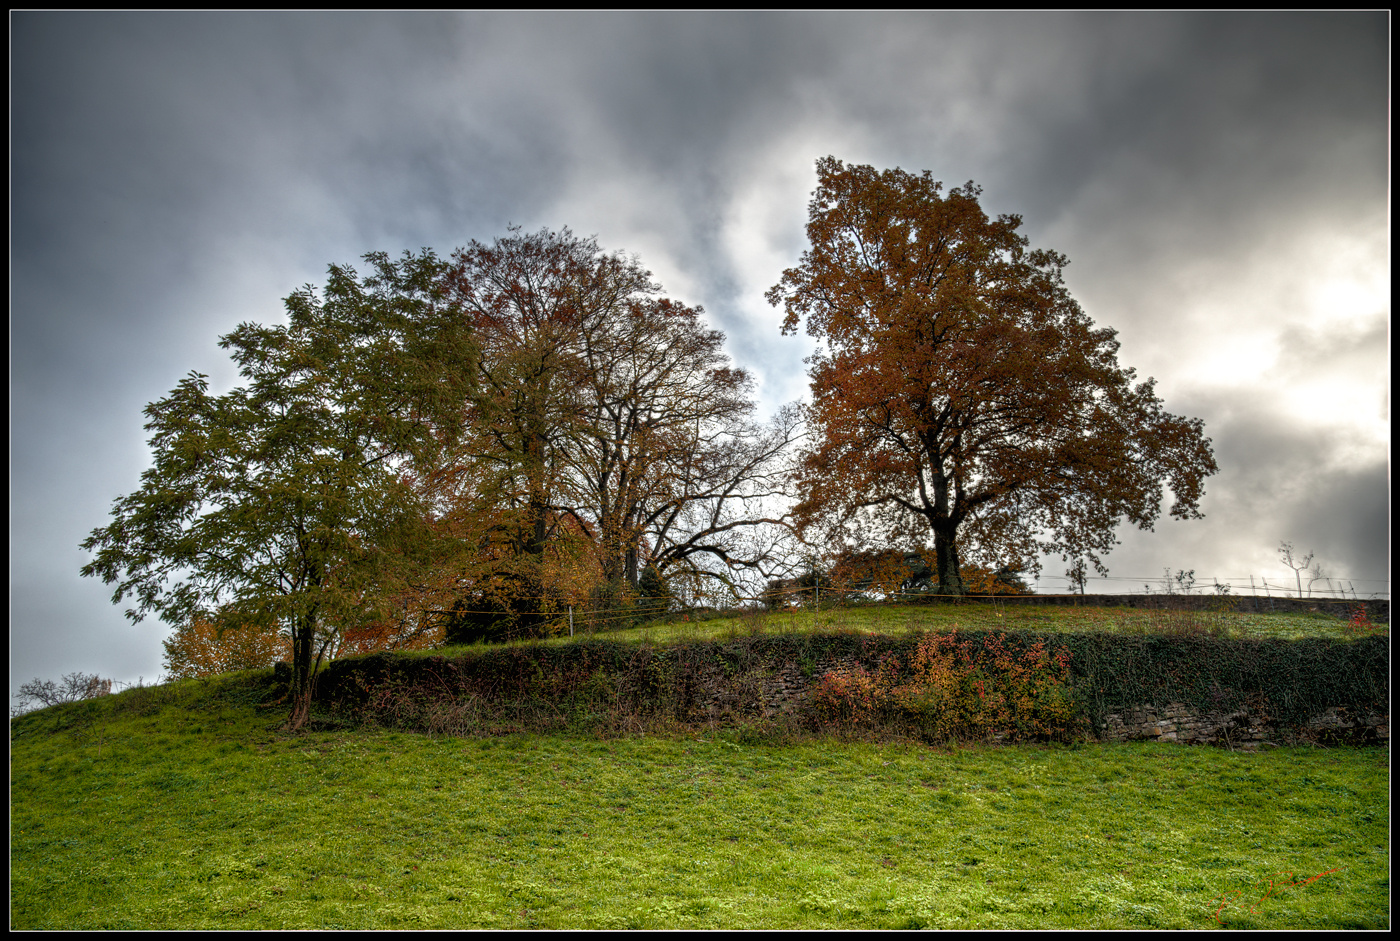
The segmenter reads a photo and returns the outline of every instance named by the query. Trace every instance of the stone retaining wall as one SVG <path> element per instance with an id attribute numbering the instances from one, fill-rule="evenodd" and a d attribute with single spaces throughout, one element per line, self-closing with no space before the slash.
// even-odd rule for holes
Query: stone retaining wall
<path id="1" fill-rule="evenodd" d="M 1261 747 L 1310 742 L 1321 744 L 1388 744 L 1388 714 L 1366 712 L 1359 715 L 1344 707 L 1332 707 L 1310 720 L 1303 729 L 1285 729 L 1247 710 L 1228 713 L 1193 712 L 1185 703 L 1170 703 L 1164 707 L 1143 706 L 1107 715 L 1101 741 L 1151 740 L 1187 744 L 1211 744 L 1251 751 Z M 716 675 L 704 677 L 701 685 L 710 692 L 700 700 L 695 718 L 713 722 L 728 719 L 765 719 L 792 713 L 801 707 L 820 678 L 828 672 L 861 668 L 860 661 L 854 659 L 819 661 L 810 677 L 794 663 L 781 668 L 723 677 Z"/>
<path id="2" fill-rule="evenodd" d="M 699 703 L 699 716 L 712 720 L 728 717 L 769 718 L 794 712 L 802 705 L 821 676 L 835 670 L 850 670 L 861 666 L 856 659 L 845 661 L 828 660 L 817 663 L 810 679 L 797 664 L 791 663 L 775 670 L 762 670 L 725 678 L 716 675 L 705 678 L 704 687 L 710 691 Z"/>
<path id="3" fill-rule="evenodd" d="M 1262 745 L 1294 744 L 1309 741 L 1324 744 L 1388 744 L 1388 716 L 1374 713 L 1355 714 L 1344 707 L 1332 707 L 1311 719 L 1302 730 L 1284 730 L 1273 726 L 1265 719 L 1245 711 L 1223 714 L 1194 713 L 1183 703 L 1171 703 L 1161 709 L 1147 706 L 1107 715 L 1104 741 L 1152 740 L 1178 742 L 1188 744 L 1217 744 L 1253 751 Z"/>
<path id="4" fill-rule="evenodd" d="M 811 721 L 806 708 L 823 677 L 831 672 L 876 672 L 881 649 L 894 649 L 889 638 L 872 645 L 847 637 L 832 637 L 826 649 L 803 646 L 804 653 L 759 637 L 727 652 L 718 644 L 684 657 L 680 651 L 599 645 L 599 649 L 517 648 L 457 659 L 434 656 L 424 658 L 384 653 L 332 662 L 317 680 L 317 700 L 355 715 L 376 693 L 377 703 L 402 702 L 393 691 L 423 688 L 423 701 L 443 702 L 443 697 L 477 701 L 504 715 L 528 714 L 538 705 L 583 690 L 580 708 L 590 715 L 662 716 L 689 724 L 751 723 L 791 718 L 805 728 Z M 1311 741 L 1326 744 L 1388 743 L 1388 707 L 1360 713 L 1341 708 L 1326 708 L 1306 722 L 1285 726 L 1248 707 L 1225 712 L 1171 702 L 1118 710 L 1105 717 L 1098 734 L 1107 741 L 1156 740 L 1183 743 L 1211 743 L 1243 748 Z M 1370 691 L 1363 694 L 1341 693 L 1338 701 L 1387 702 L 1388 639 L 1369 638 L 1358 641 L 1371 680 L 1338 688 Z M 283 686 L 290 681 L 290 666 L 279 663 L 274 675 Z"/>

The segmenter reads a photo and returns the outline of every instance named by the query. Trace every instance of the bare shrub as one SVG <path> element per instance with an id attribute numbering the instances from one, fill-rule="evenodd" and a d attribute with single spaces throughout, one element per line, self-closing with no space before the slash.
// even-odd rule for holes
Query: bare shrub
<path id="1" fill-rule="evenodd" d="M 420 721 L 423 727 L 429 734 L 462 737 L 476 733 L 483 728 L 481 702 L 477 696 L 468 695 L 460 699 L 439 701 L 428 704 L 422 712 Z"/>
<path id="2" fill-rule="evenodd" d="M 76 672 L 66 675 L 58 682 L 36 678 L 20 686 L 19 692 L 14 698 L 20 701 L 11 707 L 11 717 L 17 716 L 38 708 L 43 708 L 58 704 L 94 698 L 110 694 L 112 681 L 98 676 Z"/>

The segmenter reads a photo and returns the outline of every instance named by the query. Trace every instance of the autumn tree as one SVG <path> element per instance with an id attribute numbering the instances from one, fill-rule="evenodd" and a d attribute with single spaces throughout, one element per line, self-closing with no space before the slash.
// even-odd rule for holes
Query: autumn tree
<path id="1" fill-rule="evenodd" d="M 164 652 L 163 663 L 170 680 L 215 676 L 225 672 L 270 668 L 276 661 L 290 659 L 291 650 L 289 641 L 276 624 L 237 625 L 225 628 L 206 616 L 196 615 L 187 623 L 179 626 L 163 643 Z"/>
<path id="2" fill-rule="evenodd" d="M 347 628 L 341 632 L 335 653 L 336 657 L 383 651 L 431 649 L 443 645 L 446 621 L 437 605 L 441 605 L 447 596 L 435 592 L 430 601 L 424 598 L 419 607 L 395 609 L 392 599 L 382 606 L 378 617 Z"/>
<path id="3" fill-rule="evenodd" d="M 461 537 L 476 542 L 477 571 L 467 576 L 473 587 L 470 604 L 499 608 L 529 629 L 547 614 L 546 546 L 561 533 L 562 508 L 574 502 L 565 456 L 575 442 L 579 417 L 576 390 L 586 379 L 581 352 L 585 330 L 638 295 L 655 291 L 648 272 L 624 256 L 603 254 L 592 240 L 574 238 L 568 231 L 522 234 L 518 228 L 489 246 L 475 241 L 455 253 L 446 280 L 447 290 L 476 334 L 481 356 L 475 361 L 475 391 L 466 410 L 453 499 Z"/>
<path id="4" fill-rule="evenodd" d="M 1009 563 L 1038 572 L 1043 552 L 1087 559 L 1105 573 L 1100 557 L 1115 544 L 1114 529 L 1123 518 L 1147 530 L 1158 520 L 1164 485 L 1174 493 L 1171 517 L 1198 518 L 1204 480 L 1217 468 L 1200 420 L 1165 413 L 1151 379 L 1134 384 L 1134 371 L 1118 366 L 1115 330 L 1095 327 L 1063 285 L 1064 255 L 1030 247 L 1017 215 L 989 218 L 979 205 L 980 188 L 971 183 L 946 192 L 930 175 L 851 165 L 827 156 L 817 163 L 819 183 L 809 207 L 809 249 L 766 295 L 772 305 L 785 305 L 784 333 L 793 333 L 805 317 L 807 332 L 826 343 L 809 361 L 813 400 L 808 411 L 818 439 L 802 458 L 798 519 L 835 540 L 924 546 L 932 536 L 940 591 L 963 593 L 962 566 L 972 561 L 992 570 Z"/>
<path id="5" fill-rule="evenodd" d="M 197 615 L 188 623 L 180 626 L 163 641 L 163 663 L 169 679 L 208 677 L 235 671 L 270 668 L 275 662 L 292 660 L 290 637 L 276 624 L 252 624 L 224 626 L 205 616 Z M 424 649 L 440 644 L 443 639 L 442 618 L 423 617 L 423 612 L 405 607 L 396 611 L 390 602 L 378 619 L 355 623 L 337 632 L 326 649 L 327 658 L 389 650 Z"/>
<path id="6" fill-rule="evenodd" d="M 846 551 L 834 560 L 829 574 L 834 587 L 851 599 L 873 596 L 897 596 L 919 591 L 931 574 L 924 559 L 917 553 L 907 553 L 887 549 L 883 550 Z"/>
<path id="7" fill-rule="evenodd" d="M 1028 595 L 1032 593 L 1023 578 L 1020 570 L 1014 566 L 1007 566 L 997 570 L 975 566 L 964 566 L 960 571 L 964 587 L 969 595 Z"/>
<path id="8" fill-rule="evenodd" d="M 775 468 L 796 424 L 789 417 L 768 428 L 752 424 L 751 379 L 723 354 L 724 335 L 705 326 L 702 310 L 662 297 L 649 272 L 633 257 L 601 251 L 595 240 L 575 237 L 568 230 L 525 234 L 517 229 L 488 246 L 475 242 L 455 254 L 447 284 L 473 328 L 481 351 L 454 472 L 438 499 L 449 506 L 461 539 L 474 545 L 475 562 L 463 568 L 461 626 L 475 633 L 499 613 L 527 630 L 583 590 L 596 603 L 624 605 L 643 592 L 641 579 L 648 566 L 654 568 L 646 595 L 664 598 L 663 581 L 675 573 L 709 571 L 698 559 L 719 560 L 713 568 L 761 564 L 759 528 L 775 523 L 757 507 L 782 477 Z"/>
<path id="9" fill-rule="evenodd" d="M 795 411 L 782 410 L 767 427 L 753 422 L 752 381 L 745 371 L 733 368 L 723 349 L 724 334 L 705 325 L 702 309 L 664 299 L 643 298 L 586 330 L 583 343 L 584 373 L 578 409 L 583 421 L 569 460 L 578 480 L 581 503 L 568 511 L 596 529 L 605 578 L 614 592 L 638 593 L 643 569 L 652 568 L 653 596 L 669 574 L 728 581 L 730 568 L 761 570 L 777 556 L 772 542 L 785 532 L 781 514 L 774 511 L 774 499 L 783 493 L 785 455 L 799 428 Z"/>
<path id="10" fill-rule="evenodd" d="M 169 396 L 145 408 L 154 462 L 137 491 L 116 501 L 109 526 L 95 530 L 81 546 L 96 555 L 81 571 L 116 586 L 112 601 L 135 596 L 127 617 L 138 621 L 151 612 L 178 626 L 201 616 L 229 626 L 280 627 L 288 633 L 292 657 L 290 730 L 307 722 L 317 667 L 349 629 L 380 620 L 407 580 L 440 552 L 433 511 L 412 479 L 431 472 L 451 440 L 470 380 L 469 327 L 441 288 L 445 263 L 427 251 L 394 261 L 382 253 L 364 256 L 374 270 L 364 280 L 350 267 L 332 266 L 322 293 L 310 285 L 286 298 L 287 325 L 270 327 L 246 322 L 222 339 L 245 383 L 222 395 L 210 395 L 206 377 L 192 372 Z"/>
<path id="11" fill-rule="evenodd" d="M 930 565 L 932 553 L 904 552 L 888 549 L 880 551 L 847 549 L 835 558 L 830 570 L 830 578 L 836 593 L 854 599 L 865 597 L 895 597 L 924 594 L 937 589 L 937 573 Z M 960 567 L 960 575 L 965 591 L 972 595 L 1005 595 L 1028 594 L 1029 590 L 1014 567 L 1006 567 L 996 570 L 973 565 Z"/>

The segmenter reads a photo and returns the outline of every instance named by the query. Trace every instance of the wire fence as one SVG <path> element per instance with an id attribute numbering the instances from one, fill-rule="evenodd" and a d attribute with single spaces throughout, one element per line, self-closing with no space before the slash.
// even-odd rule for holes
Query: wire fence
<path id="1" fill-rule="evenodd" d="M 682 616 L 688 612 L 733 610 L 835 604 L 856 599 L 887 602 L 948 596 L 933 590 L 909 591 L 885 590 L 873 586 L 819 585 L 772 587 L 755 596 L 732 591 L 690 598 L 688 603 L 649 608 L 644 598 L 633 607 L 574 605 L 536 598 L 544 609 L 533 612 L 544 617 L 539 626 L 554 633 L 572 633 L 585 628 L 590 631 L 635 624 L 639 616 Z M 1152 578 L 1129 576 L 1101 576 L 1078 582 L 1063 576 L 1041 576 L 1032 586 L 1033 594 L 1048 595 L 1216 595 L 1329 600 L 1389 600 L 1389 581 L 1330 577 L 1295 579 L 1293 584 L 1262 576 L 1223 577 L 1195 577 L 1189 571 Z M 508 615 L 500 610 L 463 610 L 430 612 L 441 615 Z M 996 598 L 1004 595 L 969 593 L 957 596 L 965 599 Z"/>
<path id="2" fill-rule="evenodd" d="M 1353 579 L 1345 577 L 1305 575 L 1301 578 L 1250 575 L 1237 577 L 1195 576 L 1193 572 L 1180 572 L 1153 577 L 1129 576 L 1101 576 L 1085 578 L 1081 583 L 1067 576 L 1041 576 L 1034 584 L 1039 593 L 1092 594 L 1240 595 L 1262 597 L 1370 600 L 1389 600 L 1390 579 Z"/>

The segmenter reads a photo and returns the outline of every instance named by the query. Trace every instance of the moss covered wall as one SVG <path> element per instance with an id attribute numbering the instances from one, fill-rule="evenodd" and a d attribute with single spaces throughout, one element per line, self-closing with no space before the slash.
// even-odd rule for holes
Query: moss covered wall
<path id="1" fill-rule="evenodd" d="M 840 633 L 802 636 L 762 636 L 660 647 L 591 639 L 568 645 L 519 645 L 451 657 L 383 653 L 336 661 L 326 668 L 317 682 L 317 702 L 348 717 L 411 727 L 471 714 L 481 729 L 539 729 L 607 725 L 624 728 L 676 724 L 691 726 L 744 724 L 812 730 L 822 727 L 813 708 L 813 693 L 829 673 L 897 676 L 907 672 L 922 634 L 894 637 Z M 1116 740 L 1147 738 L 1252 747 L 1261 742 L 1388 742 L 1389 637 L 1350 640 L 1246 640 L 967 631 L 960 635 L 970 645 L 993 642 L 1014 654 L 1040 642 L 1067 654 L 1069 684 L 1084 722 L 1080 737 Z M 869 723 L 900 730 L 894 718 L 871 713 Z"/>

